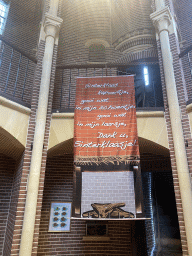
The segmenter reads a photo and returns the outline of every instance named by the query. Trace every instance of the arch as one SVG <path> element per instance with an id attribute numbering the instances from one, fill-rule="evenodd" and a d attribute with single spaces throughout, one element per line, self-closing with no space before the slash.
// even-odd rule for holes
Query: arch
<path id="1" fill-rule="evenodd" d="M 144 138 L 140 137 L 138 138 L 139 142 L 140 155 L 148 154 L 152 154 L 164 156 L 169 158 L 169 149 L 159 144 Z M 69 139 L 60 143 L 48 150 L 48 157 L 50 158 L 56 156 L 61 156 L 67 154 L 73 154 L 73 138 Z"/>
<path id="2" fill-rule="evenodd" d="M 162 146 L 168 149 L 168 141 L 166 125 L 163 111 L 152 111 L 144 112 L 140 111 L 142 112 L 136 112 L 137 120 L 137 122 L 138 136 L 142 138 L 146 139 Z M 54 147 L 71 139 L 73 139 L 74 133 L 74 113 L 55 113 L 52 117 L 50 132 L 49 143 L 49 150 Z"/>
<path id="3" fill-rule="evenodd" d="M 48 150 L 48 158 L 50 158 L 56 156 L 62 156 L 66 154 L 73 154 L 73 138 L 72 138 L 70 139 L 69 139 L 65 141 L 58 144 L 52 148 Z"/>
<path id="4" fill-rule="evenodd" d="M 0 97 L 0 126 L 9 133 L 15 138 L 24 146 L 26 145 L 26 142 L 28 127 L 29 116 L 31 111 L 30 109 L 19 104 L 11 101 L 1 96 Z"/>
<path id="5" fill-rule="evenodd" d="M 15 160 L 19 159 L 23 152 L 25 148 L 17 139 L 4 129 L 1 126 L 0 128 L 0 153 L 12 158 Z"/>
<path id="6" fill-rule="evenodd" d="M 157 50 L 155 47 L 152 47 L 141 51 L 128 53 L 124 55 L 116 61 L 113 63 L 120 64 L 126 64 L 128 65 L 135 61 L 139 61 L 138 60 L 151 58 L 157 60 L 158 57 Z"/>

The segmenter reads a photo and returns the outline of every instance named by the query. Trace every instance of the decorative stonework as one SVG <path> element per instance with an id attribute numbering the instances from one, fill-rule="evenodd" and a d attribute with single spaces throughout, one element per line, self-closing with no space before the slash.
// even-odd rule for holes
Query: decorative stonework
<path id="1" fill-rule="evenodd" d="M 46 36 L 44 37 L 50 36 L 55 37 L 53 38 L 57 37 L 62 23 L 64 21 L 60 18 L 55 16 L 50 15 L 52 14 L 46 13 L 45 15 L 43 24 L 44 30 L 46 34 Z"/>
<path id="2" fill-rule="evenodd" d="M 166 8 L 159 10 L 161 11 L 157 11 L 151 14 L 150 16 L 153 22 L 156 29 L 157 29 L 158 33 L 161 33 L 162 31 L 166 31 L 170 32 L 170 30 L 169 28 L 172 23 L 172 17 L 171 13 L 169 9 L 169 7 L 164 7 Z"/>
<path id="3" fill-rule="evenodd" d="M 113 46 L 117 48 L 119 47 L 117 46 L 119 46 L 126 41 L 126 42 L 135 38 L 140 38 L 144 37 L 148 38 L 149 37 L 153 38 L 154 36 L 154 30 L 152 29 L 148 29 L 144 28 L 144 29 L 135 30 L 123 35 L 119 39 L 114 42 L 113 41 Z"/>
<path id="4" fill-rule="evenodd" d="M 133 52 L 137 51 L 137 47 L 144 47 L 145 49 L 150 47 L 155 46 L 156 42 L 156 39 L 150 35 L 140 35 L 142 36 L 137 36 L 124 40 L 123 42 L 116 46 L 116 50 L 117 50 L 124 53 Z M 133 50 L 134 47 L 136 50 Z"/>
<path id="5" fill-rule="evenodd" d="M 40 34 L 40 39 L 38 40 L 45 40 L 47 36 L 52 36 L 55 40 L 55 44 L 58 45 L 59 32 L 61 27 L 61 25 L 63 22 L 64 21 L 60 18 L 56 16 L 51 15 L 50 13 L 45 13 L 44 19 L 41 25 Z"/>

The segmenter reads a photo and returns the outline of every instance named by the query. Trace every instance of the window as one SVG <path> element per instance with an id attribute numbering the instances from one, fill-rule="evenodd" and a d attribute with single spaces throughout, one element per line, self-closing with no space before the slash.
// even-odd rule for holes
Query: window
<path id="1" fill-rule="evenodd" d="M 2 34 L 5 27 L 6 20 L 8 12 L 8 5 L 4 3 L 4 2 L 0 0 L 0 34 Z"/>
<path id="2" fill-rule="evenodd" d="M 139 107 L 163 107 L 163 99 L 161 81 L 159 65 L 156 63 L 147 63 L 144 59 L 143 61 L 141 60 L 138 64 L 124 68 L 120 68 L 118 73 L 121 75 L 134 74 L 135 76 L 135 90 L 136 106 Z"/>
<path id="3" fill-rule="evenodd" d="M 149 84 L 149 80 L 148 67 L 144 67 L 144 74 L 145 86 L 148 86 Z"/>

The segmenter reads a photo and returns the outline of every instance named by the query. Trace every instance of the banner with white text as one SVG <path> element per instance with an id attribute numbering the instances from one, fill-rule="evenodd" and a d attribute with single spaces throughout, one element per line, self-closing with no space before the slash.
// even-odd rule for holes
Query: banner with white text
<path id="1" fill-rule="evenodd" d="M 118 164 L 123 162 L 126 164 L 132 162 L 138 162 L 140 157 L 139 150 L 137 130 L 134 81 L 134 76 L 119 76 L 115 77 L 95 77 L 77 78 L 76 91 L 75 119 L 74 126 L 74 161 L 76 164 L 83 165 L 95 163 L 98 165 L 102 163 L 108 164 L 109 163 Z"/>

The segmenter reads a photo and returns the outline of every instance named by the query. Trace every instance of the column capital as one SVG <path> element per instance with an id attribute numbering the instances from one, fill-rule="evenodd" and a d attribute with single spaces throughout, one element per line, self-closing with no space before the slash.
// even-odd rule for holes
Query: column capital
<path id="1" fill-rule="evenodd" d="M 159 33 L 161 33 L 163 31 L 167 31 L 169 34 L 169 26 L 171 25 L 172 21 L 172 17 L 169 7 L 166 6 L 166 7 L 160 10 L 156 11 L 150 15 L 150 17 L 152 20 L 154 25 L 158 32 Z"/>
<path id="2" fill-rule="evenodd" d="M 43 22 L 43 29 L 45 33 L 45 39 L 47 36 L 51 36 L 55 39 L 58 36 L 61 25 L 63 21 L 61 18 L 54 16 L 49 13 L 45 13 L 44 19 Z"/>

